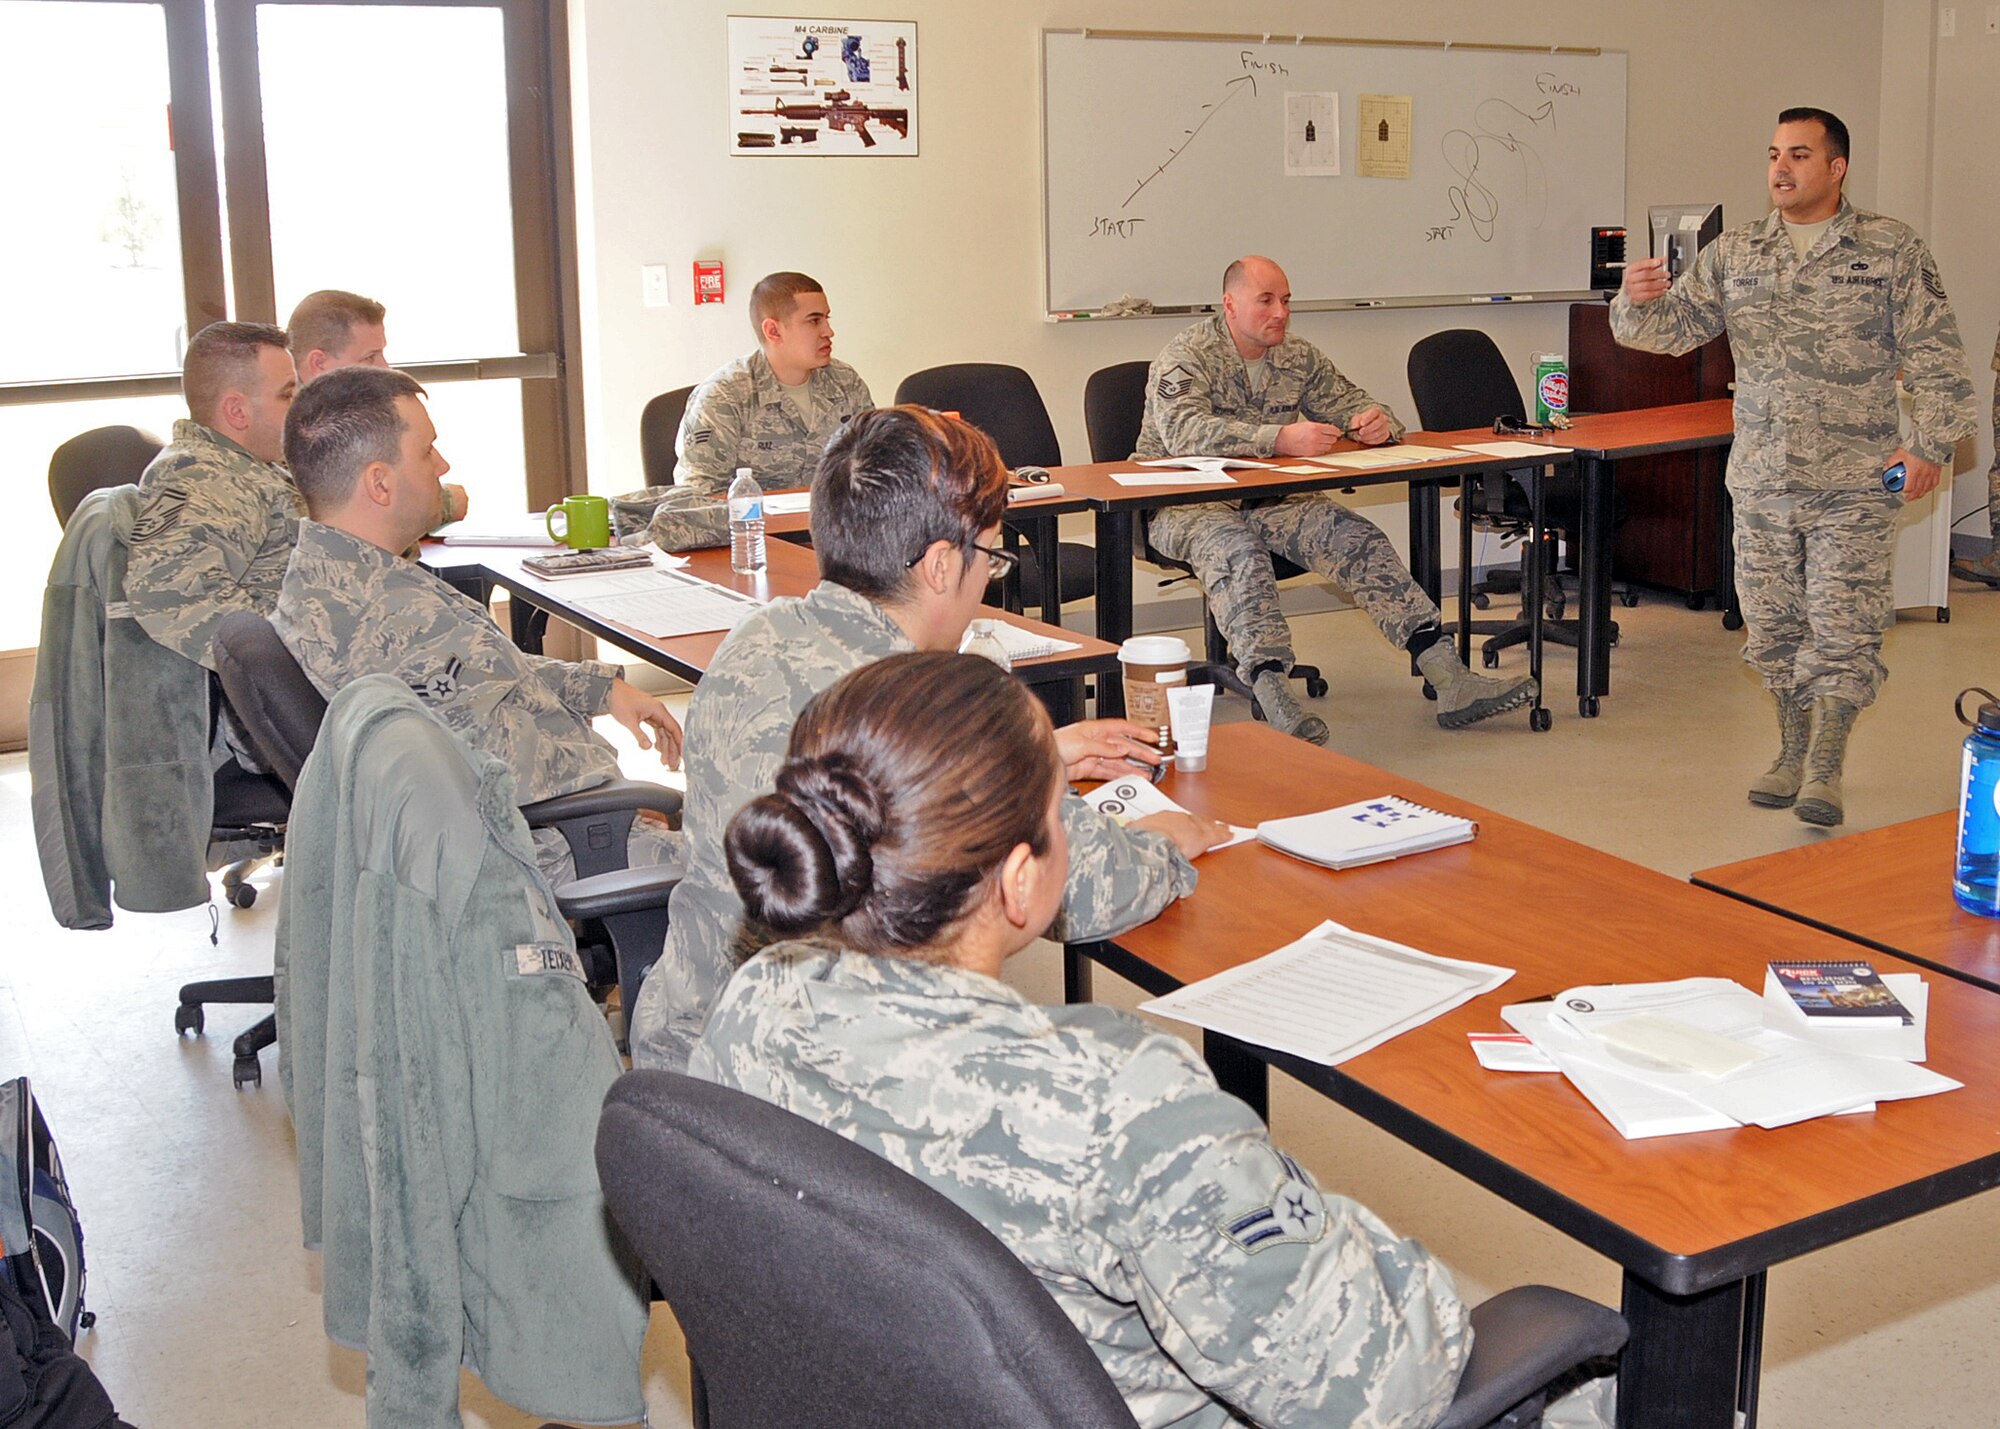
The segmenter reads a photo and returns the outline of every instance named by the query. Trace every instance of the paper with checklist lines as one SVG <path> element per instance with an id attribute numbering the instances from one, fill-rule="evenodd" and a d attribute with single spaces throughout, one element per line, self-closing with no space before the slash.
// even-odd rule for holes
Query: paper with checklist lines
<path id="1" fill-rule="evenodd" d="M 1514 974 L 1512 969 L 1436 956 L 1325 921 L 1299 940 L 1262 957 L 1140 1005 L 1141 1009 L 1325 1065 L 1337 1065 L 1505 983 Z"/>

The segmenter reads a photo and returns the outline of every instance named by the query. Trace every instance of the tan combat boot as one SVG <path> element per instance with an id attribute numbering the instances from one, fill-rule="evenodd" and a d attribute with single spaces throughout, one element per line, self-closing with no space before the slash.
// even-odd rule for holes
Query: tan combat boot
<path id="1" fill-rule="evenodd" d="M 1839 698 L 1825 697 L 1815 701 L 1813 713 L 1813 736 L 1794 812 L 1801 821 L 1822 826 L 1835 826 L 1843 823 L 1842 772 L 1849 734 L 1859 707 Z"/>
<path id="2" fill-rule="evenodd" d="M 1273 728 L 1318 746 L 1324 746 L 1330 741 L 1330 728 L 1320 717 L 1304 710 L 1293 692 L 1287 672 L 1276 668 L 1259 671 L 1252 683 L 1258 709 Z"/>
<path id="3" fill-rule="evenodd" d="M 1788 808 L 1794 805 L 1801 785 L 1812 729 L 1812 706 L 1793 690 L 1776 691 L 1781 749 L 1773 765 L 1753 781 L 1747 794 L 1752 805 L 1770 808 Z"/>
<path id="4" fill-rule="evenodd" d="M 1415 662 L 1437 694 L 1437 721 L 1444 729 L 1460 728 L 1530 704 L 1539 690 L 1533 677 L 1493 678 L 1469 671 L 1449 641 L 1441 638 L 1419 654 Z"/>

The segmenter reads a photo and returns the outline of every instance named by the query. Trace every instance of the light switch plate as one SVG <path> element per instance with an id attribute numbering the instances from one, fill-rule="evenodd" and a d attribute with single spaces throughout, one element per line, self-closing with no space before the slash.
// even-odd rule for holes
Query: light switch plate
<path id="1" fill-rule="evenodd" d="M 642 300 L 645 307 L 664 307 L 670 304 L 668 269 L 667 264 L 645 264 L 641 266 L 642 284 Z"/>

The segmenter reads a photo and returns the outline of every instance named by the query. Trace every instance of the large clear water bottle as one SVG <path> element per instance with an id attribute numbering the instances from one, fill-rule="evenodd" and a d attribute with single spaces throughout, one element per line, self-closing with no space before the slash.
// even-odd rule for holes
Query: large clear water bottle
<path id="1" fill-rule="evenodd" d="M 992 661 L 1005 670 L 1011 670 L 1011 659 L 997 632 L 995 620 L 983 618 L 971 621 L 960 649 L 960 653 L 979 655 Z"/>
<path id="2" fill-rule="evenodd" d="M 736 573 L 756 573 L 766 567 L 766 553 L 762 491 L 748 466 L 737 470 L 727 496 L 732 568 Z"/>
<path id="3" fill-rule="evenodd" d="M 1959 721 L 1973 728 L 1963 745 L 1961 801 L 1953 885 L 1955 899 L 1966 911 L 1989 917 L 2000 917 L 2000 801 L 2000 738 L 2000 698 L 1980 687 L 1961 691 L 1955 708 Z M 1967 695 L 1983 696 L 1976 719 L 1968 719 L 1963 708 Z"/>

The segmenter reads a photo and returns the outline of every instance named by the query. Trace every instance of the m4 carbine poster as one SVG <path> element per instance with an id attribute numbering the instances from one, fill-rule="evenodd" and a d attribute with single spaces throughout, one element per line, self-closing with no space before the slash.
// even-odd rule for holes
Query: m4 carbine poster
<path id="1" fill-rule="evenodd" d="M 730 152 L 741 155 L 917 155 L 917 25 L 912 22 L 730 16 L 729 23 Z"/>

